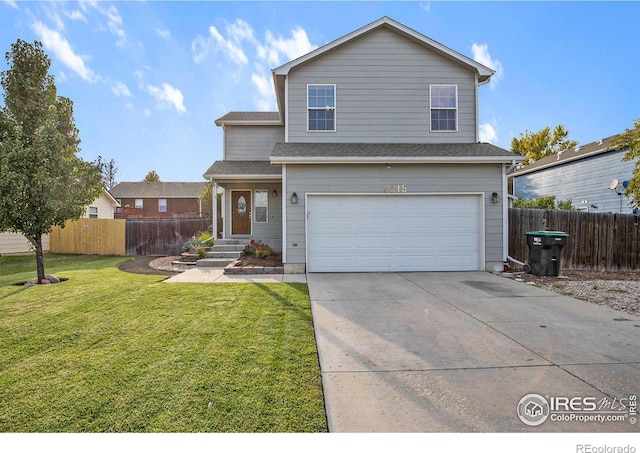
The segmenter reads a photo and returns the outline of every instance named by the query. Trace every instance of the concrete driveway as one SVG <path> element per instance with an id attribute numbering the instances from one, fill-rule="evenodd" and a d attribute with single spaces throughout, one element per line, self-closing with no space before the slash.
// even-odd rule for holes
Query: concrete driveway
<path id="1" fill-rule="evenodd" d="M 427 273 L 308 274 L 308 281 L 330 431 L 335 432 L 638 432 L 640 428 L 633 406 L 640 393 L 640 318 L 600 307 L 488 273 L 448 273 Z"/>

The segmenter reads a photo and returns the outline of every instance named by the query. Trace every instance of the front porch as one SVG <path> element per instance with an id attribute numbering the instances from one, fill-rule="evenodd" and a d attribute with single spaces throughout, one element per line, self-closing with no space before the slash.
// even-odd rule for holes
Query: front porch
<path id="1" fill-rule="evenodd" d="M 282 220 L 283 204 L 281 167 L 272 165 L 267 161 L 217 161 L 209 169 L 204 176 L 212 182 L 214 193 L 221 196 L 218 207 L 218 196 L 213 196 L 213 223 L 218 224 L 221 218 L 221 230 L 217 239 L 239 240 L 246 244 L 252 239 L 259 240 L 269 245 L 277 252 L 282 252 Z"/>

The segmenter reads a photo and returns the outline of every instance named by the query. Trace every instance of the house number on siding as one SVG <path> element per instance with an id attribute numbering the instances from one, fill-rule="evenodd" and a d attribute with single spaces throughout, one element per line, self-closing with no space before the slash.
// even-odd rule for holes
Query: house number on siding
<path id="1" fill-rule="evenodd" d="M 407 191 L 407 187 L 405 184 L 399 185 L 401 184 L 393 184 L 389 185 L 385 185 L 384 188 L 384 193 L 406 193 Z"/>

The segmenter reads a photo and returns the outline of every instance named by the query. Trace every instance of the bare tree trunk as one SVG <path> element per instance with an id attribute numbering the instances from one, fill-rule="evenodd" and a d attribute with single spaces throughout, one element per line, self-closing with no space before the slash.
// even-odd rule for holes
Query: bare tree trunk
<path id="1" fill-rule="evenodd" d="M 43 251 L 41 235 L 35 237 L 33 242 L 35 246 L 36 258 L 37 271 L 37 275 L 38 283 L 42 283 L 45 278 Z"/>

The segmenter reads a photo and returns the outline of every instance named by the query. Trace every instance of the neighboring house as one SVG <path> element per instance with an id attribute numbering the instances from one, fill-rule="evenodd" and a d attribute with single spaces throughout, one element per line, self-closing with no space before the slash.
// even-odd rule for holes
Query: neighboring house
<path id="1" fill-rule="evenodd" d="M 285 272 L 489 270 L 502 269 L 507 253 L 507 173 L 523 158 L 491 144 L 479 143 L 478 87 L 488 82 L 494 71 L 391 19 L 384 17 L 272 71 L 279 112 L 231 112 L 215 122 L 224 129 L 224 160 L 215 162 L 203 176 L 224 189 L 222 200 L 224 238 L 259 239 L 282 251 Z"/>
<path id="2" fill-rule="evenodd" d="M 116 211 L 115 218 L 160 217 L 203 217 L 202 200 L 202 195 L 207 183 L 201 182 L 146 182 L 121 182 L 112 188 L 111 192 L 121 205 Z"/>
<path id="3" fill-rule="evenodd" d="M 85 212 L 84 218 L 90 218 L 113 219 L 115 209 L 119 206 L 114 197 L 110 194 L 108 190 L 104 189 L 103 194 L 88 207 Z M 24 254 L 32 252 L 32 248 L 31 244 L 23 235 L 14 233 L 4 232 L 0 232 L 0 254 L 5 255 L 20 254 Z M 47 253 L 50 249 L 50 236 L 47 234 L 42 237 L 43 249 Z"/>
<path id="4" fill-rule="evenodd" d="M 625 151 L 612 146 L 615 135 L 559 154 L 546 157 L 519 169 L 508 177 L 513 178 L 515 196 L 524 199 L 555 195 L 557 200 L 566 200 L 571 199 L 573 208 L 593 212 L 632 213 L 628 198 L 624 196 L 623 183 L 629 180 L 633 173 L 634 161 L 622 162 Z M 616 180 L 615 190 L 609 189 Z"/>
<path id="5" fill-rule="evenodd" d="M 120 206 L 118 202 L 114 197 L 107 189 L 103 189 L 103 193 L 102 196 L 95 200 L 91 205 L 87 207 L 84 218 L 114 219 L 115 210 Z"/>

